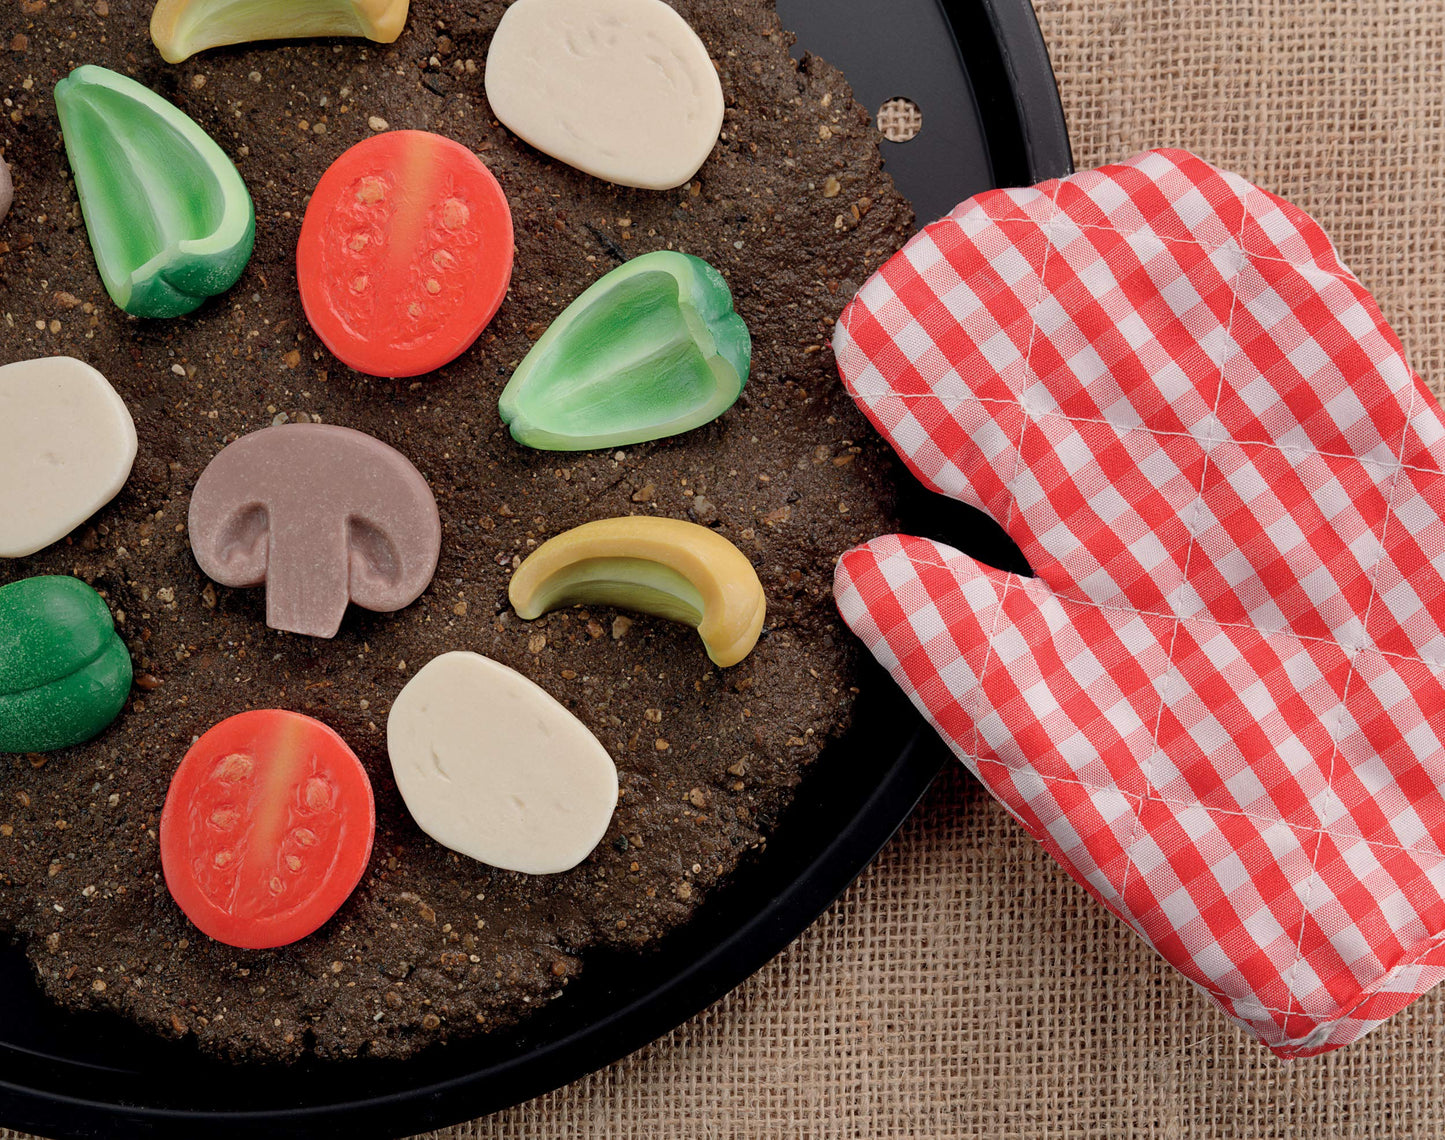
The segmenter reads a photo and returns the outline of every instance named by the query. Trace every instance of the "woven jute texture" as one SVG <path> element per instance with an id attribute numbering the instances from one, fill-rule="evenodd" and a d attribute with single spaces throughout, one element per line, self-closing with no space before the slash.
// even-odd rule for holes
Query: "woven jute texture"
<path id="1" fill-rule="evenodd" d="M 1243 1036 L 1059 871 L 970 778 L 952 769 L 861 881 L 791 949 L 718 1005 L 641 1052 L 562 1091 L 435 1137 L 499 1140 L 696 1140 L 732 1137 L 1242 1138 L 1445 1137 L 1445 991 L 1428 996 L 1361 1043 L 1319 1059 L 1283 1065 Z M 1440 392 L 1445 374 L 1445 0 L 1037 0 L 1080 166 L 1098 165 L 1156 145 L 1181 145 L 1291 199 L 1320 219 L 1401 335 L 1414 365 Z"/>

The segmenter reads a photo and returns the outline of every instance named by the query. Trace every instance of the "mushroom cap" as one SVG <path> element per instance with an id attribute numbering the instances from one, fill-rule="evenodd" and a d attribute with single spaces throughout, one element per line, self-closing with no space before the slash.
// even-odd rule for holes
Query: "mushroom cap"
<path id="1" fill-rule="evenodd" d="M 267 623 L 275 628 L 324 637 L 335 636 L 348 600 L 370 610 L 386 612 L 402 609 L 426 590 L 435 571 L 440 551 L 440 519 L 432 492 L 417 468 L 394 448 L 364 433 L 335 425 L 291 424 L 267 428 L 236 440 L 215 457 L 197 481 L 189 512 L 190 541 L 200 569 L 222 585 L 240 587 L 267 584 Z"/>

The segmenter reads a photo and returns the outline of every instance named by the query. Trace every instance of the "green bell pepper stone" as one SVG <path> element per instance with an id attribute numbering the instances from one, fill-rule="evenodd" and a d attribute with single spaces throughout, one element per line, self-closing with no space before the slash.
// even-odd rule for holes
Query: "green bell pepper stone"
<path id="1" fill-rule="evenodd" d="M 118 716 L 128 696 L 132 679 L 132 660 L 115 630 L 109 609 L 96 591 L 77 579 L 61 576 L 43 576 L 25 579 L 0 588 L 0 753 L 46 752 L 79 744 L 97 735 Z"/>
<path id="2" fill-rule="evenodd" d="M 735 313 L 729 287 L 718 271 L 698 257 L 671 251 L 659 251 L 634 258 L 594 283 L 557 318 L 526 356 L 499 398 L 499 413 L 518 443 L 543 450 L 590 450 L 632 444 L 679 434 L 715 420 L 736 401 L 748 377 L 752 342 L 742 318 Z"/>
<path id="3" fill-rule="evenodd" d="M 238 171 L 217 143 L 175 105 L 133 80 L 102 67 L 86 64 L 56 84 L 53 95 L 90 242 L 103 283 L 118 307 L 139 317 L 160 318 L 184 315 L 235 284 L 251 257 L 255 236 L 254 204 Z"/>

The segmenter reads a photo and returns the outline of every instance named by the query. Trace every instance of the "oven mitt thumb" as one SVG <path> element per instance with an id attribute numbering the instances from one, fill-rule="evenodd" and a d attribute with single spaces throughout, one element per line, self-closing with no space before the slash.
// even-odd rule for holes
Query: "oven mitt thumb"
<path id="1" fill-rule="evenodd" d="M 840 612 L 967 766 L 1062 866 L 1233 1018 L 1283 1058 L 1323 1053 L 1360 1037 L 1445 977 L 1445 580 L 1445 419 L 1375 304 L 1310 217 L 1265 191 L 1181 151 L 1161 151 L 1029 189 L 983 193 L 921 233 L 870 279 L 842 316 L 833 342 L 847 389 L 925 485 L 988 512 L 1020 547 L 1036 578 L 1001 573 L 937 542 L 890 535 L 845 553 L 835 573 Z"/>

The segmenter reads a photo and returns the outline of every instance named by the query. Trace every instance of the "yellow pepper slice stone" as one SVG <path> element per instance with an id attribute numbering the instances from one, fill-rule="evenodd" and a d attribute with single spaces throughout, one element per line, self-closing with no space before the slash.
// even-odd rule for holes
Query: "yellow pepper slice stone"
<path id="1" fill-rule="evenodd" d="M 762 628 L 767 608 L 762 586 L 750 561 L 734 544 L 704 526 L 669 518 L 621 517 L 590 522 L 548 540 L 528 557 L 513 577 L 508 591 L 513 608 L 524 620 L 533 620 L 554 609 L 577 604 L 607 605 L 660 616 L 696 627 L 711 660 L 722 668 L 738 663 L 754 648 Z"/>
<path id="2" fill-rule="evenodd" d="M 159 0 L 152 14 L 150 35 L 165 61 L 178 64 L 198 52 L 219 46 L 263 40 L 320 36 L 357 36 L 383 43 L 393 43 L 403 32 L 410 0 Z"/>

